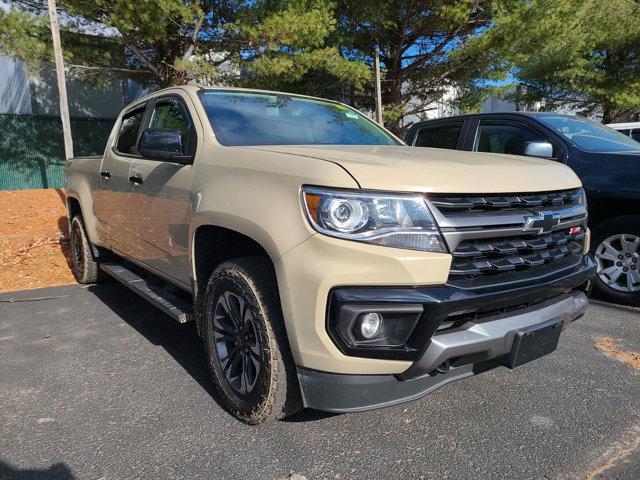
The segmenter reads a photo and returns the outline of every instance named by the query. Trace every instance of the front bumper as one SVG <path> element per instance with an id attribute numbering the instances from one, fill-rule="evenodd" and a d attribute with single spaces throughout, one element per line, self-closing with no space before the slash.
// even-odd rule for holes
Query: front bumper
<path id="1" fill-rule="evenodd" d="M 373 409 L 414 400 L 449 382 L 503 365 L 511 352 L 516 332 L 562 321 L 562 329 L 583 315 L 587 306 L 586 291 L 595 272 L 594 261 L 586 255 L 581 264 L 572 269 L 540 282 L 507 290 L 466 291 L 446 285 L 430 287 L 398 287 L 340 288 L 332 292 L 343 302 L 365 303 L 369 302 L 421 303 L 425 313 L 413 337 L 416 357 L 404 371 L 394 374 L 351 374 L 331 373 L 312 368 L 298 367 L 298 376 L 305 407 L 334 412 L 347 412 Z M 445 319 L 461 311 L 476 313 L 463 324 L 439 331 Z"/>
<path id="2" fill-rule="evenodd" d="M 517 330 L 553 322 L 562 322 L 562 329 L 584 314 L 588 302 L 584 292 L 577 290 L 520 312 L 515 315 L 500 315 L 484 319 L 480 322 L 470 322 L 454 330 L 434 335 L 423 355 L 404 375 L 353 375 L 335 374 L 302 368 L 298 368 L 298 377 L 305 407 L 334 412 L 347 412 L 374 409 L 414 400 L 449 382 L 485 371 L 501 365 L 501 359 L 511 352 L 514 339 Z M 417 377 L 411 375 L 417 371 L 429 372 Z"/>

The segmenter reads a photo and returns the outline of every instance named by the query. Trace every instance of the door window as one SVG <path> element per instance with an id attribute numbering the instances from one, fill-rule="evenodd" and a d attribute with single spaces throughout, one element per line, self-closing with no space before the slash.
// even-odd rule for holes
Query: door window
<path id="1" fill-rule="evenodd" d="M 447 149 L 456 149 L 457 147 L 462 129 L 462 123 L 456 123 L 422 128 L 418 133 L 414 144 L 415 146 L 424 147 L 442 148 Z"/>
<path id="2" fill-rule="evenodd" d="M 474 143 L 473 151 L 519 155 L 524 155 L 527 144 L 531 142 L 547 142 L 553 144 L 553 158 L 560 160 L 562 154 L 559 146 L 550 139 L 531 128 L 523 124 L 512 122 L 490 121 L 481 121 L 478 128 Z"/>
<path id="3" fill-rule="evenodd" d="M 635 129 L 631 131 L 631 138 L 636 141 L 640 142 L 640 129 Z"/>
<path id="4" fill-rule="evenodd" d="M 122 121 L 120 129 L 116 148 L 119 153 L 139 155 L 137 148 L 137 141 L 138 135 L 143 119 L 145 111 L 145 107 L 140 109 L 135 110 L 124 115 Z"/>
<path id="5" fill-rule="evenodd" d="M 186 108 L 181 106 L 177 98 L 160 99 L 156 104 L 149 126 L 150 129 L 162 129 L 178 131 L 182 134 L 183 152 L 184 155 L 191 153 L 191 146 L 194 139 L 192 125 L 190 119 L 186 113 Z"/>

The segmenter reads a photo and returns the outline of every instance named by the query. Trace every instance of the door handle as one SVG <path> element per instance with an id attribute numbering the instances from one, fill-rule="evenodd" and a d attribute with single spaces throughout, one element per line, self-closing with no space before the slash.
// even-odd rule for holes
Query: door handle
<path id="1" fill-rule="evenodd" d="M 111 172 L 109 171 L 101 171 L 100 174 L 100 176 L 106 179 L 110 179 L 111 177 Z"/>
<path id="2" fill-rule="evenodd" d="M 135 174 L 129 177 L 129 181 L 137 185 L 139 185 L 143 183 L 143 179 L 141 175 L 139 174 Z"/>

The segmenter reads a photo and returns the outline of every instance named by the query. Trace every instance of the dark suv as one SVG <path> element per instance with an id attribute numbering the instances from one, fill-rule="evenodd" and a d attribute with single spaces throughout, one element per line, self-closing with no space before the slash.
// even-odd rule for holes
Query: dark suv
<path id="1" fill-rule="evenodd" d="M 591 246 L 598 268 L 595 291 L 610 300 L 630 305 L 640 306 L 640 144 L 624 135 L 600 124 L 581 118 L 553 113 L 534 113 L 515 112 L 478 114 L 439 119 L 414 124 L 406 135 L 406 142 L 411 146 L 428 147 L 531 156 L 565 163 L 575 171 L 583 183 L 589 203 L 589 225 L 592 231 Z M 480 184 L 477 191 L 483 191 Z"/>

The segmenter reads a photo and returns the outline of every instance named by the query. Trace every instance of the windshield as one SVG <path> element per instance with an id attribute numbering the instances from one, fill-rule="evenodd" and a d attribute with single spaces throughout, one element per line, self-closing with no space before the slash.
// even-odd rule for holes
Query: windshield
<path id="1" fill-rule="evenodd" d="M 278 145 L 399 145 L 398 141 L 360 113 L 346 106 L 331 102 L 280 94 L 268 94 L 234 91 L 207 90 L 200 93 L 200 97 L 217 139 L 221 144 L 229 146 Z"/>
<path id="2" fill-rule="evenodd" d="M 550 116 L 542 115 L 537 118 L 570 140 L 582 149 L 593 152 L 639 151 L 640 151 L 640 143 L 635 141 L 624 135 L 608 127 L 585 119 L 563 116 Z"/>

